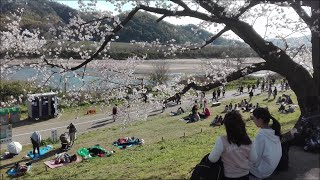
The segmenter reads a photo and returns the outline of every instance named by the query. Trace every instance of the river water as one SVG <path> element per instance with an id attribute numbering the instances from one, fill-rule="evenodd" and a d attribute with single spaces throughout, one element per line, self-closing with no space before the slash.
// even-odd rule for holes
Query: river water
<path id="1" fill-rule="evenodd" d="M 168 74 L 169 72 L 170 81 L 179 76 L 193 75 L 198 74 L 204 74 L 204 68 L 208 63 L 209 61 L 213 61 L 218 65 L 224 63 L 226 59 L 172 59 L 168 60 L 148 60 L 137 66 L 135 70 L 136 76 L 140 78 L 144 77 L 144 83 L 148 83 L 148 74 L 152 72 L 154 64 L 165 61 L 168 65 L 169 69 Z M 56 88 L 60 89 L 64 88 L 69 89 L 77 89 L 81 87 L 86 87 L 82 84 L 88 85 L 91 87 L 101 85 L 101 82 L 105 80 L 105 77 L 100 77 L 104 75 L 102 75 L 94 69 L 90 67 L 86 69 L 86 75 L 82 77 L 82 68 L 74 72 L 67 72 L 62 74 L 58 73 L 51 76 L 50 80 L 48 80 L 47 85 Z M 1 79 L 8 80 L 31 80 L 36 82 L 39 84 L 43 84 L 49 77 L 53 72 L 57 72 L 60 70 L 56 68 L 45 68 L 40 71 L 36 69 L 26 66 L 27 67 L 12 68 L 8 71 L 1 72 Z M 120 83 L 124 79 L 115 77 L 111 80 L 107 82 L 109 86 L 115 86 Z M 244 64 L 246 65 L 257 62 L 261 62 L 261 59 L 253 58 L 249 58 Z M 267 71 L 260 71 L 251 75 L 255 76 L 262 77 L 271 72 Z M 141 83 L 141 80 L 137 80 L 133 83 Z"/>

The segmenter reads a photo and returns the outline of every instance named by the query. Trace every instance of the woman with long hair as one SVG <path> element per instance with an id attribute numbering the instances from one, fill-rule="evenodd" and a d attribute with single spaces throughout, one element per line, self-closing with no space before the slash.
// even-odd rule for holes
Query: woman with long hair
<path id="1" fill-rule="evenodd" d="M 259 132 L 256 136 L 253 144 L 254 144 L 253 148 L 256 153 L 257 157 L 256 159 L 250 162 L 250 179 L 260 179 L 268 177 L 273 173 L 280 161 L 282 155 L 281 140 L 280 142 L 281 134 L 281 127 L 279 122 L 275 118 L 271 116 L 269 111 L 264 108 L 258 108 L 253 111 L 253 119 L 256 126 L 260 128 Z M 272 124 L 269 125 L 270 120 L 272 120 Z"/>
<path id="2" fill-rule="evenodd" d="M 236 111 L 231 111 L 225 115 L 224 120 L 223 119 L 227 134 L 226 136 L 221 136 L 217 138 L 216 143 L 212 151 L 209 155 L 208 159 L 214 163 L 218 161 L 221 157 L 224 167 L 224 171 L 225 179 L 234 179 L 245 180 L 249 179 L 249 161 L 256 159 L 256 154 L 252 150 L 251 146 L 252 142 L 249 137 L 247 133 L 245 128 L 245 124 L 240 113 Z"/>

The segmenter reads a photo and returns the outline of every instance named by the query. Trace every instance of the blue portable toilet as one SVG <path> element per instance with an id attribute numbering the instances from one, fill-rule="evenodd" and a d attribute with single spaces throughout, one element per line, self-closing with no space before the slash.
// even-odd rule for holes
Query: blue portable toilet
<path id="1" fill-rule="evenodd" d="M 58 98 L 57 96 L 58 94 L 54 92 L 50 92 L 46 93 L 32 94 L 28 95 L 27 108 L 28 106 L 28 113 L 29 119 L 37 120 L 40 119 L 47 119 L 55 117 L 58 115 Z"/>

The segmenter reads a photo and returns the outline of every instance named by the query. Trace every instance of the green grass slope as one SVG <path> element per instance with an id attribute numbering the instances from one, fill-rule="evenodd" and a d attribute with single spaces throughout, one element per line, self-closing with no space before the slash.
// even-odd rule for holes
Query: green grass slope
<path id="1" fill-rule="evenodd" d="M 167 114 L 162 114 L 150 117 L 145 121 L 140 121 L 124 128 L 121 126 L 115 126 L 84 133 L 78 136 L 74 148 L 68 153 L 76 153 L 76 150 L 81 147 L 89 147 L 96 144 L 99 144 L 107 149 L 117 151 L 110 157 L 98 158 L 56 169 L 45 169 L 43 162 L 53 158 L 42 159 L 38 162 L 34 163 L 31 172 L 22 178 L 31 179 L 182 179 L 190 177 L 190 171 L 200 160 L 204 155 L 210 152 L 217 137 L 225 134 L 224 126 L 212 128 L 208 126 L 215 115 L 220 114 L 226 104 L 239 102 L 243 98 L 223 101 L 220 107 L 210 107 L 212 116 L 205 120 L 194 123 L 188 124 L 180 120 L 185 114 L 180 116 L 172 117 Z M 277 118 L 282 125 L 282 133 L 291 129 L 301 113 L 298 108 L 293 114 L 279 114 L 277 111 L 279 105 L 275 105 L 275 101 L 264 101 L 267 95 L 265 93 L 259 96 L 254 96 L 252 103 L 259 102 L 261 106 L 268 106 L 273 116 Z M 111 145 L 118 137 L 133 136 L 145 139 L 145 145 L 133 147 L 122 150 L 119 150 Z M 252 121 L 248 119 L 250 113 L 244 113 L 243 117 L 246 121 L 247 133 L 253 138 L 258 130 Z M 8 164 L 17 161 L 31 149 L 31 146 L 26 146 L 21 154 L 14 159 L 2 162 L 2 165 Z M 290 91 L 293 101 L 297 102 L 293 92 Z M 61 144 L 55 144 L 54 147 L 59 148 Z M 1 173 L 7 170 L 2 168 Z"/>

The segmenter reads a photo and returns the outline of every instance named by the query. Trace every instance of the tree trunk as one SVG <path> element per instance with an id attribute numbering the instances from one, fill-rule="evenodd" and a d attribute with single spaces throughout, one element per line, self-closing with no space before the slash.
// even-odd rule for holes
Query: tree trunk
<path id="1" fill-rule="evenodd" d="M 319 30 L 320 18 L 319 14 L 320 6 L 320 1 L 311 1 L 311 13 L 312 11 L 311 20 L 311 34 L 312 52 L 313 76 L 313 86 L 306 85 L 304 82 L 300 82 L 300 86 L 295 92 L 298 98 L 298 103 L 301 110 L 301 115 L 298 121 L 295 125 L 296 130 L 297 128 L 297 133 L 294 137 L 293 143 L 300 145 L 303 145 L 305 150 L 310 151 L 315 151 L 320 152 L 320 34 Z"/>
<path id="2" fill-rule="evenodd" d="M 316 95 L 312 95 L 304 97 L 298 97 L 298 103 L 301 111 L 301 115 L 298 120 L 294 127 L 297 131 L 292 141 L 293 144 L 303 146 L 306 151 L 313 151 L 320 152 L 320 94 Z"/>

